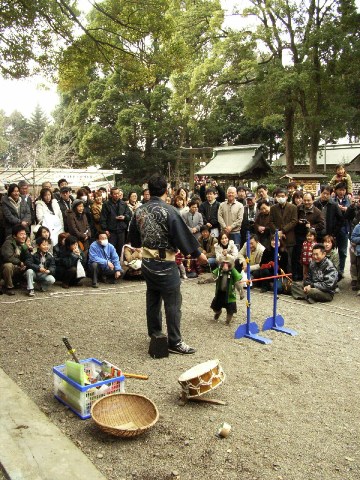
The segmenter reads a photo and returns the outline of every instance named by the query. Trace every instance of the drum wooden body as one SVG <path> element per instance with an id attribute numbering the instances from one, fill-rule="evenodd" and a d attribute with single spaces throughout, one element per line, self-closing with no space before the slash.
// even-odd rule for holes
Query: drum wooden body
<path id="1" fill-rule="evenodd" d="M 220 386 L 225 380 L 226 376 L 218 360 L 211 360 L 195 366 L 185 372 L 179 377 L 178 381 L 187 397 L 198 397 Z"/>

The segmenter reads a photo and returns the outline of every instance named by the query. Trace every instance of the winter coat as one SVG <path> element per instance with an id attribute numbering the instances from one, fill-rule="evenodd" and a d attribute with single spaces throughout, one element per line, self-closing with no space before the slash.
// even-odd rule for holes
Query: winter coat
<path id="1" fill-rule="evenodd" d="M 50 271 L 50 275 L 55 275 L 56 266 L 54 257 L 48 252 L 45 255 L 45 261 L 42 265 L 41 253 L 39 252 L 32 254 L 28 252 L 25 259 L 25 264 L 27 269 L 31 269 L 36 272 L 39 272 L 40 267 L 43 266 L 45 269 Z"/>
<path id="2" fill-rule="evenodd" d="M 356 256 L 360 256 L 360 222 L 353 230 L 351 237 L 351 243 L 355 244 L 355 254 Z"/>
<path id="3" fill-rule="evenodd" d="M 327 203 L 326 213 L 325 226 L 321 233 L 322 237 L 328 234 L 336 237 L 339 233 L 344 222 L 344 219 L 341 211 L 338 205 L 334 201 L 330 200 Z M 326 204 L 322 203 L 320 199 L 319 199 L 314 202 L 314 206 L 322 211 Z"/>
<path id="4" fill-rule="evenodd" d="M 331 261 L 326 256 L 320 263 L 314 262 L 316 261 L 311 261 L 309 267 L 308 274 L 304 282 L 304 286 L 310 285 L 312 288 L 316 288 L 322 291 L 330 293 L 334 295 L 337 284 L 338 277 L 338 273 L 335 267 Z"/>
<path id="5" fill-rule="evenodd" d="M 250 252 L 250 270 L 251 272 L 260 268 L 260 265 L 264 251 L 265 251 L 265 247 L 259 243 L 258 242 L 256 248 L 255 252 Z M 245 243 L 242 248 L 240 250 L 238 257 L 240 263 L 243 264 L 246 260 L 246 252 L 247 246 Z"/>
<path id="6" fill-rule="evenodd" d="M 132 214 L 127 204 L 122 200 L 118 200 L 115 204 L 112 199 L 110 199 L 104 203 L 102 208 L 100 220 L 101 229 L 104 231 L 108 231 L 111 233 L 119 233 L 127 230 L 130 221 L 132 217 Z M 118 216 L 123 216 L 126 218 L 123 220 L 117 220 L 116 217 Z"/>
<path id="7" fill-rule="evenodd" d="M 85 241 L 85 237 L 90 237 L 91 235 L 90 228 L 88 222 L 87 216 L 86 216 L 85 212 L 78 214 L 72 210 L 67 212 L 67 218 L 68 230 L 70 234 L 74 236 L 79 240 L 83 242 Z"/>
<path id="8" fill-rule="evenodd" d="M 320 209 L 313 205 L 312 205 L 311 209 L 305 209 L 305 206 L 302 204 L 297 207 L 298 209 L 298 223 L 295 228 L 295 232 L 298 239 L 299 237 L 299 243 L 304 240 L 305 240 L 307 231 L 306 223 L 310 224 L 310 228 L 315 229 L 316 233 L 320 235 L 323 230 L 325 225 L 324 218 Z M 301 222 L 301 220 L 306 220 L 306 222 Z"/>
<path id="9" fill-rule="evenodd" d="M 18 211 L 15 206 L 8 196 L 9 195 L 4 194 L 1 202 L 1 206 L 3 213 L 4 224 L 5 230 L 5 235 L 11 235 L 13 226 L 14 226 L 23 222 L 27 222 L 28 226 L 26 228 L 27 233 L 31 232 L 30 231 L 30 226 L 32 221 L 31 212 L 29 204 L 26 200 L 21 197 L 19 198 L 20 206 Z"/>
<path id="10" fill-rule="evenodd" d="M 182 217 L 185 223 L 188 227 L 190 231 L 195 237 L 197 239 L 199 238 L 200 234 L 200 228 L 203 224 L 203 218 L 201 214 L 202 213 L 196 212 L 193 214 L 189 211 L 182 214 Z M 196 228 L 196 232 L 194 234 L 192 231 L 193 228 Z"/>
<path id="11" fill-rule="evenodd" d="M 271 246 L 270 248 L 266 248 L 263 253 L 260 264 L 260 269 L 265 268 L 265 265 L 269 264 L 270 262 L 274 262 L 275 254 L 275 248 Z M 288 253 L 284 250 L 280 250 L 279 248 L 278 253 L 278 272 L 280 272 L 280 268 L 282 270 L 286 273 L 288 273 Z M 274 270 L 272 266 L 270 269 L 269 267 L 270 274 L 273 275 Z"/>
<path id="12" fill-rule="evenodd" d="M 302 245 L 302 248 L 300 261 L 302 265 L 309 265 L 311 260 L 312 260 L 312 249 L 316 242 L 310 242 L 306 240 L 305 240 Z"/>
<path id="13" fill-rule="evenodd" d="M 266 248 L 270 247 L 270 238 L 271 234 L 269 225 L 270 219 L 270 214 L 265 214 L 261 212 L 260 211 L 256 217 L 254 225 L 254 231 L 255 233 L 258 237 L 260 243 Z M 265 227 L 264 233 L 260 233 L 258 229 L 259 225 Z"/>
<path id="14" fill-rule="evenodd" d="M 339 177 L 336 175 L 334 175 L 330 181 L 330 185 L 331 187 L 335 187 L 337 183 L 345 183 L 348 195 L 353 193 L 353 186 L 351 177 L 349 174 L 345 174 L 344 176 Z"/>
<path id="15" fill-rule="evenodd" d="M 51 211 L 43 200 L 38 200 L 36 203 L 36 214 L 37 222 L 42 225 L 45 225 L 45 218 L 47 214 L 53 215 L 53 214 L 57 216 L 60 222 L 62 228 L 61 230 L 63 233 L 64 229 L 64 225 L 63 216 L 58 202 L 56 199 L 52 199 L 51 204 L 53 209 L 53 213 Z"/>
<path id="16" fill-rule="evenodd" d="M 91 211 L 93 222 L 95 228 L 98 232 L 102 231 L 101 225 L 100 224 L 100 220 L 103 203 L 100 204 L 96 202 L 93 202 L 91 206 Z"/>
<path id="17" fill-rule="evenodd" d="M 204 224 L 210 223 L 213 226 L 210 228 L 219 228 L 220 226 L 218 220 L 218 211 L 220 206 L 219 202 L 215 200 L 211 205 L 208 201 L 203 202 L 200 206 L 199 209 L 199 213 L 202 215 Z"/>
<path id="18" fill-rule="evenodd" d="M 218 242 L 216 238 L 211 236 L 208 237 L 208 240 L 206 246 L 206 250 L 205 248 L 204 239 L 201 235 L 198 240 L 200 247 L 200 248 L 205 254 L 207 258 L 215 258 L 216 256 L 215 252 L 215 248 Z"/>
<path id="19" fill-rule="evenodd" d="M 284 207 L 279 204 L 273 205 L 270 209 L 270 215 L 269 226 L 272 233 L 277 229 L 283 232 L 286 236 L 285 241 L 285 245 L 288 247 L 294 246 L 296 244 L 295 235 L 294 229 L 298 222 L 298 212 L 296 206 L 288 202 L 287 201 Z"/>
<path id="20" fill-rule="evenodd" d="M 25 243 L 21 245 L 18 244 L 15 239 L 11 234 L 6 239 L 1 248 L 1 263 L 11 263 L 14 265 L 20 265 L 20 263 L 25 263 L 26 255 L 27 255 L 28 247 Z"/>
<path id="21" fill-rule="evenodd" d="M 67 233 L 68 232 L 67 217 L 67 212 L 70 211 L 72 206 L 73 200 L 69 198 L 69 203 L 65 202 L 63 198 L 60 198 L 58 201 L 59 206 L 63 216 L 64 229 Z"/>
<path id="22" fill-rule="evenodd" d="M 108 262 L 110 261 L 114 266 L 115 271 L 121 271 L 122 269 L 120 265 L 119 257 L 114 246 L 110 242 L 106 246 L 102 246 L 98 241 L 94 241 L 90 246 L 89 253 L 89 264 L 96 262 L 104 269 L 108 269 Z"/>
<path id="23" fill-rule="evenodd" d="M 226 247 L 227 251 L 227 256 L 229 256 L 233 257 L 234 261 L 237 259 L 238 254 L 238 250 L 233 240 L 229 240 L 228 246 Z M 223 251 L 225 247 L 220 243 L 215 244 L 215 249 L 216 261 L 219 262 L 221 256 L 223 256 Z"/>
<path id="24" fill-rule="evenodd" d="M 231 226 L 231 233 L 235 233 L 240 232 L 244 211 L 244 206 L 240 203 L 236 201 L 232 204 L 229 204 L 227 200 L 225 202 L 221 203 L 218 212 L 218 221 L 222 229 L 228 226 Z"/>

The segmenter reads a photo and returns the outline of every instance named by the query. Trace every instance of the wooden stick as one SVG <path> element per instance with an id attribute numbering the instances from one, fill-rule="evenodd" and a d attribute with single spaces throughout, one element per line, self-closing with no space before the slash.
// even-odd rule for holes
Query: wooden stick
<path id="1" fill-rule="evenodd" d="M 142 380 L 148 380 L 149 378 L 149 376 L 147 375 L 142 375 L 130 373 L 127 373 L 123 372 L 123 374 L 125 377 L 126 378 L 132 378 Z"/>

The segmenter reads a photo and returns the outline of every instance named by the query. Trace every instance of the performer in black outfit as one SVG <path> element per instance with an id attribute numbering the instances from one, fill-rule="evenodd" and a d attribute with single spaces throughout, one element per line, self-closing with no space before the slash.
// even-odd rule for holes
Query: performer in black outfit
<path id="1" fill-rule="evenodd" d="M 164 202 L 167 195 L 167 182 L 164 176 L 155 174 L 147 181 L 151 197 L 149 201 L 136 210 L 130 224 L 129 237 L 132 246 L 137 248 L 143 246 L 142 272 L 147 285 L 146 303 L 147 307 L 147 324 L 149 336 L 162 331 L 161 301 L 164 300 L 165 311 L 168 335 L 168 345 L 170 353 L 189 354 L 196 353 L 194 349 L 181 340 L 180 327 L 182 298 L 180 290 L 180 276 L 175 260 L 175 253 L 179 250 L 185 255 L 191 254 L 192 258 L 197 258 L 201 264 L 207 264 L 207 257 L 200 252 L 198 243 L 187 227 L 175 208 Z"/>

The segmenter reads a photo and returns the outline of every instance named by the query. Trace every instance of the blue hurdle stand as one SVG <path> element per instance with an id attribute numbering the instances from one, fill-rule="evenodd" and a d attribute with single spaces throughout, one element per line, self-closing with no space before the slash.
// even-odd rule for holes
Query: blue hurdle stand
<path id="1" fill-rule="evenodd" d="M 235 332 L 234 337 L 235 339 L 246 338 L 250 339 L 263 344 L 269 344 L 273 342 L 269 339 L 258 335 L 259 331 L 258 325 L 254 322 L 251 322 L 251 291 L 250 282 L 247 282 L 247 298 L 246 302 L 247 312 L 247 319 L 246 323 L 239 326 Z M 249 280 L 250 278 L 250 264 L 249 260 L 250 256 L 250 233 L 248 230 L 247 235 L 247 244 L 246 251 L 247 259 L 246 257 L 247 265 L 247 274 Z"/>
<path id="2" fill-rule="evenodd" d="M 264 331 L 271 329 L 281 333 L 284 333 L 292 336 L 296 336 L 297 332 L 293 330 L 284 327 L 285 322 L 283 316 L 277 313 L 277 298 L 278 288 L 277 279 L 274 279 L 274 285 L 273 290 L 274 294 L 273 307 L 273 315 L 265 319 L 262 329 Z M 278 231 L 276 228 L 275 235 L 275 247 L 274 270 L 274 275 L 278 275 Z"/>

